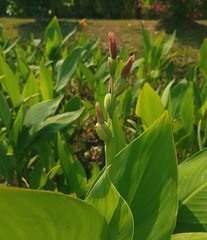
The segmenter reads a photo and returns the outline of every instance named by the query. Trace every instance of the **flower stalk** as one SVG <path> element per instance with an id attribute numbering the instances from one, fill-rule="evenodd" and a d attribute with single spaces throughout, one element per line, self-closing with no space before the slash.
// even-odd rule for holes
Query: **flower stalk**
<path id="1" fill-rule="evenodd" d="M 105 120 L 99 103 L 96 103 L 96 108 L 97 122 L 95 127 L 97 134 L 101 140 L 103 140 L 105 144 L 105 150 L 106 166 L 110 165 L 115 157 L 116 153 L 116 137 L 119 136 L 114 136 L 113 121 L 113 116 L 116 109 L 116 101 L 117 97 L 121 95 L 125 91 L 128 86 L 127 77 L 129 76 L 135 57 L 134 55 L 130 56 L 128 60 L 124 65 L 121 71 L 120 76 L 116 76 L 116 72 L 118 64 L 117 55 L 117 48 L 115 36 L 113 32 L 109 32 L 108 37 L 109 45 L 109 49 L 108 66 L 110 77 L 108 85 L 108 92 L 104 99 L 104 106 L 106 113 L 106 120 Z"/>

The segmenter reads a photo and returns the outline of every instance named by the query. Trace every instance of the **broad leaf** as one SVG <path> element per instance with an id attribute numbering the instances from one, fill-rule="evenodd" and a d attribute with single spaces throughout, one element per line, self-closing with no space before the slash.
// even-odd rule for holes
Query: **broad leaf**
<path id="1" fill-rule="evenodd" d="M 188 87 L 188 82 L 186 80 L 182 80 L 170 91 L 170 95 L 168 107 L 170 115 L 172 119 L 172 120 L 176 120 L 176 121 L 180 120 L 180 114 L 182 106 L 183 98 L 185 95 L 186 91 Z"/>
<path id="2" fill-rule="evenodd" d="M 90 192 L 86 200 L 90 204 L 97 208 L 97 209 L 106 219 L 110 229 L 111 235 L 113 240 L 129 240 L 133 239 L 134 225 L 132 213 L 124 199 L 120 195 L 109 178 L 106 170 L 98 180 Z"/>
<path id="3" fill-rule="evenodd" d="M 207 238 L 207 233 L 201 233 L 197 232 L 195 233 L 184 233 L 176 234 L 172 236 L 171 240 L 206 240 Z"/>
<path id="4" fill-rule="evenodd" d="M 58 22 L 57 17 L 54 17 L 47 27 L 45 33 L 45 37 L 46 47 L 45 52 L 49 59 L 54 59 L 58 55 L 60 50 L 59 46 L 61 45 L 62 41 L 62 35 L 60 27 Z"/>
<path id="5" fill-rule="evenodd" d="M 61 130 L 69 126 L 80 117 L 83 112 L 83 109 L 79 109 L 79 110 L 56 115 L 48 118 L 44 121 L 30 125 L 32 121 L 32 118 L 30 122 L 27 121 L 28 125 L 24 125 L 28 127 L 23 129 L 23 134 L 21 137 L 21 142 L 19 142 L 19 147 L 24 148 L 28 147 L 30 144 L 38 142 L 48 138 L 51 134 L 56 133 Z"/>
<path id="6" fill-rule="evenodd" d="M 207 149 L 206 149 L 194 155 L 179 165 L 179 196 L 180 204 L 178 213 L 177 222 L 175 232 L 190 232 L 194 231 L 199 232 L 207 231 L 207 180 Z"/>
<path id="7" fill-rule="evenodd" d="M 9 65 L 6 63 L 2 56 L 0 56 L 0 76 L 2 76 L 0 83 L 2 84 L 3 88 L 8 94 L 14 106 L 20 102 L 21 98 L 19 88 L 19 76 L 13 72 Z"/>
<path id="8" fill-rule="evenodd" d="M 6 187 L 0 187 L 0 220 L 1 224 L 0 233 L 0 239 L 14 240 L 12 239 L 21 240 L 35 239 L 42 240 L 49 239 L 54 240 L 58 239 L 63 240 L 67 239 L 72 240 L 76 239 L 81 240 L 88 240 L 95 239 L 106 240 L 111 239 L 109 233 L 107 224 L 103 217 L 96 209 L 85 202 L 78 199 L 73 198 L 66 195 L 43 191 L 37 191 L 18 189 Z"/>
<path id="9" fill-rule="evenodd" d="M 194 104 L 193 91 L 193 87 L 192 83 L 190 83 L 184 97 L 182 105 L 181 114 L 181 120 L 184 130 L 185 128 L 186 133 L 191 134 L 192 130 L 193 132 L 194 115 Z"/>
<path id="10" fill-rule="evenodd" d="M 31 71 L 26 82 L 24 86 L 23 93 L 23 97 L 26 98 L 24 99 L 29 98 L 34 95 L 35 97 L 39 92 L 39 87 L 37 83 L 36 79 L 33 73 Z M 39 102 L 39 100 L 36 96 L 35 98 L 31 99 L 27 104 L 27 105 L 31 106 Z"/>
<path id="11" fill-rule="evenodd" d="M 178 202 L 177 185 L 177 165 L 170 120 L 167 115 L 164 114 L 139 137 L 132 142 L 117 155 L 109 170 L 109 176 L 115 186 L 121 195 L 127 202 L 131 208 L 135 223 L 135 231 L 134 240 L 141 239 L 169 239 L 174 228 L 175 221 Z"/>
<path id="12" fill-rule="evenodd" d="M 0 117 L 3 123 L 7 129 L 7 132 L 10 128 L 11 120 L 11 114 L 8 103 L 5 97 L 1 91 L 0 92 Z"/>
<path id="13" fill-rule="evenodd" d="M 23 124 L 28 127 L 33 126 L 42 122 L 49 116 L 53 114 L 54 114 L 62 99 L 62 97 L 60 97 L 58 98 L 46 101 L 43 101 L 39 103 L 34 105 L 27 111 L 25 117 L 24 122 Z"/>
<path id="14" fill-rule="evenodd" d="M 173 34 L 170 35 L 166 41 L 163 46 L 162 55 L 167 55 L 171 49 L 175 40 L 176 35 L 176 31 L 174 31 Z"/>
<path id="15" fill-rule="evenodd" d="M 161 99 L 159 96 L 148 83 L 145 83 L 141 90 L 140 90 L 136 107 L 136 113 L 138 117 L 140 117 L 143 123 L 146 127 L 148 127 L 157 119 L 161 116 L 164 111 L 164 107 L 162 103 Z"/>
<path id="16" fill-rule="evenodd" d="M 57 83 L 55 88 L 57 92 L 61 90 L 68 84 L 71 79 L 72 76 L 75 72 L 77 68 L 78 64 L 80 60 L 82 50 L 80 49 L 82 48 L 77 48 L 70 54 L 68 56 L 64 61 L 60 67 L 58 68 Z"/>
<path id="17" fill-rule="evenodd" d="M 41 64 L 40 69 L 40 89 L 43 97 L 43 101 L 44 100 L 52 99 L 53 97 L 53 82 L 51 74 L 49 70 L 45 65 Z"/>

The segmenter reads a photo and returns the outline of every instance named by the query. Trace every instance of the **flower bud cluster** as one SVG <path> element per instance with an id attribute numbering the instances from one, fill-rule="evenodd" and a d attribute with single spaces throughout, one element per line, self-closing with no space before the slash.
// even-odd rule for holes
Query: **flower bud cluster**
<path id="1" fill-rule="evenodd" d="M 121 71 L 121 72 L 120 76 L 116 77 L 116 72 L 118 64 L 117 55 L 117 47 L 114 33 L 113 32 L 109 32 L 108 36 L 109 46 L 109 52 L 110 56 L 108 58 L 108 67 L 110 75 L 109 85 L 108 88 L 108 92 L 105 97 L 104 100 L 104 107 L 107 113 L 109 119 L 112 119 L 115 108 L 116 102 L 116 97 L 122 94 L 128 86 L 127 77 L 129 76 L 135 57 L 134 55 L 130 56 L 128 60 L 124 65 Z M 99 103 L 96 103 L 96 110 L 97 118 L 96 131 L 101 140 L 108 141 L 112 138 L 112 132 L 108 124 L 104 119 Z"/>
<path id="2" fill-rule="evenodd" d="M 96 132 L 100 139 L 107 142 L 108 141 L 112 138 L 112 133 L 108 125 L 104 119 L 102 111 L 99 103 L 97 102 L 96 104 L 96 108 L 97 122 L 95 126 Z"/>

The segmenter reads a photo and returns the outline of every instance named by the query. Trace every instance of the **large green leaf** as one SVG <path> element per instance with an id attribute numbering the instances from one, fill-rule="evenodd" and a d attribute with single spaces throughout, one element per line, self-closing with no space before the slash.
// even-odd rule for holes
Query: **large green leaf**
<path id="1" fill-rule="evenodd" d="M 21 240 L 44 240 L 48 239 L 53 240 L 66 240 L 64 239 L 72 240 L 76 239 L 81 240 L 88 240 L 95 239 L 106 240 L 111 240 L 109 233 L 107 224 L 103 217 L 96 209 L 85 202 L 78 199 L 67 196 L 66 195 L 43 191 L 36 191 L 5 187 L 0 187 L 0 220 L 1 224 L 0 233 L 0 239 L 14 240 L 12 239 Z"/>
<path id="2" fill-rule="evenodd" d="M 62 41 L 62 35 L 60 27 L 58 22 L 57 17 L 54 17 L 47 27 L 45 33 L 45 37 L 46 47 L 45 52 L 49 59 L 53 59 L 57 57 L 58 56 L 60 52 L 60 48 Z"/>
<path id="3" fill-rule="evenodd" d="M 168 107 L 170 115 L 172 119 L 177 121 L 180 120 L 180 111 L 181 113 L 183 99 L 185 95 L 186 91 L 188 87 L 188 83 L 185 79 L 181 81 L 170 91 L 170 95 Z"/>
<path id="4" fill-rule="evenodd" d="M 6 99 L 6 98 L 0 90 L 0 116 L 0 117 L 3 123 L 7 129 L 7 132 L 10 128 L 11 120 L 11 114 L 8 103 Z"/>
<path id="5" fill-rule="evenodd" d="M 134 240 L 141 239 L 147 240 L 150 239 L 170 239 L 171 233 L 174 227 L 178 203 L 177 176 L 177 166 L 176 157 L 173 140 L 170 120 L 166 114 L 164 114 L 139 137 L 132 142 L 117 155 L 109 170 L 109 176 L 115 186 L 121 195 L 127 202 L 131 208 L 135 223 L 135 231 Z"/>
<path id="6" fill-rule="evenodd" d="M 32 106 L 26 113 L 23 125 L 24 125 L 27 127 L 33 126 L 41 123 L 49 116 L 53 114 L 54 114 L 62 99 L 62 97 L 60 97 L 58 98 L 46 101 L 43 101 L 39 103 Z"/>
<path id="7" fill-rule="evenodd" d="M 33 73 L 31 71 L 26 82 L 24 86 L 23 92 L 23 96 L 26 100 L 26 98 L 31 98 L 29 97 L 34 96 L 38 94 L 39 92 L 39 87 L 37 83 L 36 79 Z M 39 102 L 39 99 L 36 97 L 32 99 L 26 104 L 30 106 L 31 106 Z"/>
<path id="8" fill-rule="evenodd" d="M 50 117 L 43 121 L 37 123 L 33 121 L 33 124 L 31 124 L 32 120 L 30 117 L 30 121 L 25 121 L 24 124 L 27 127 L 23 129 L 19 145 L 20 148 L 25 148 L 29 146 L 30 144 L 38 142 L 48 138 L 51 134 L 56 133 L 64 128 L 69 126 L 70 125 L 80 117 L 83 112 L 83 108 L 76 111 L 69 112 L 55 115 L 55 116 Z"/>
<path id="9" fill-rule="evenodd" d="M 155 120 L 161 116 L 164 111 L 164 107 L 162 103 L 161 99 L 159 96 L 148 83 L 145 83 L 141 90 L 140 90 L 136 107 L 136 113 L 141 119 L 143 123 L 146 127 L 149 127 Z"/>
<path id="10" fill-rule="evenodd" d="M 80 60 L 82 49 L 80 48 L 76 48 L 72 53 L 68 55 L 68 56 L 61 65 L 58 69 L 57 82 L 57 83 L 55 88 L 57 92 L 64 88 L 68 83 L 71 79 L 72 76 L 75 72 L 77 68 L 78 64 Z"/>
<path id="11" fill-rule="evenodd" d="M 8 94 L 14 106 L 20 102 L 21 98 L 19 88 L 19 76 L 12 71 L 10 67 L 5 61 L 1 55 L 0 57 L 0 76 L 2 76 L 0 83 L 2 84 L 3 88 Z"/>
<path id="12" fill-rule="evenodd" d="M 197 233 L 184 233 L 176 234 L 172 236 L 171 240 L 206 240 L 207 238 L 207 233 L 201 233 L 195 232 Z"/>
<path id="13" fill-rule="evenodd" d="M 52 99 L 53 97 L 53 82 L 51 74 L 48 68 L 43 64 L 41 64 L 40 69 L 40 89 L 42 94 L 43 100 L 45 100 Z"/>
<path id="14" fill-rule="evenodd" d="M 186 133 L 191 134 L 193 130 L 194 118 L 194 104 L 193 91 L 193 87 L 192 83 L 190 83 L 183 100 L 181 112 L 181 116 L 180 116 L 183 127 L 185 129 Z"/>
<path id="15" fill-rule="evenodd" d="M 108 176 L 107 169 L 98 180 L 90 192 L 86 200 L 89 203 L 98 209 L 98 210 L 106 219 L 110 229 L 111 235 L 113 240 L 129 240 L 133 239 L 134 226 L 133 217 L 130 209 L 128 205 L 118 192 L 111 181 Z"/>
<path id="16" fill-rule="evenodd" d="M 206 149 L 194 155 L 179 165 L 179 196 L 180 204 L 178 214 L 176 227 L 175 232 L 192 232 L 197 231 L 201 232 L 203 231 L 207 231 L 207 180 L 207 149 Z"/>

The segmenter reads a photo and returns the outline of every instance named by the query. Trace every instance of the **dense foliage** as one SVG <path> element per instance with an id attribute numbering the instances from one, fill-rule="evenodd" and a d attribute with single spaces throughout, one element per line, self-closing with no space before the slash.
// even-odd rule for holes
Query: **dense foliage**
<path id="1" fill-rule="evenodd" d="M 127 1 L 123 0 L 106 1 L 100 0 L 63 0 L 59 1 L 49 0 L 36 0 L 31 2 L 24 0 L 1 0 L 1 4 L 0 15 L 5 15 L 5 14 L 23 17 L 34 17 L 38 19 L 46 18 L 54 16 L 70 18 L 74 17 L 79 18 L 87 17 L 88 18 L 105 18 L 118 19 L 140 18 L 144 17 L 151 18 L 155 17 L 160 18 L 172 17 L 176 20 L 189 19 L 199 19 L 207 17 L 207 13 L 206 9 L 207 5 L 207 1 L 205 0 L 132 0 Z"/>
<path id="2" fill-rule="evenodd" d="M 175 33 L 167 37 L 163 31 L 154 40 L 145 29 L 141 27 L 144 43 L 143 56 L 137 59 L 135 55 L 129 56 L 125 49 L 117 49 L 116 37 L 111 31 L 108 36 L 109 46 L 109 54 L 103 54 L 102 50 L 97 48 L 97 41 L 88 40 L 84 34 L 78 39 L 66 44 L 75 33 L 76 28 L 63 38 L 57 18 L 55 16 L 46 28 L 44 40 L 32 38 L 28 45 L 23 47 L 17 42 L 11 43 L 3 36 L 3 28 L 0 32 L 0 122 L 0 205 L 1 239 L 66 239 L 138 240 L 163 239 L 167 240 L 192 239 L 206 239 L 207 223 L 207 164 L 206 160 L 207 144 L 207 39 L 201 45 L 199 63 L 190 68 L 183 79 L 175 79 L 172 47 L 176 37 Z M 90 156 L 77 154 L 77 149 L 88 152 L 87 139 L 93 134 L 93 144 L 101 144 L 104 148 L 104 162 L 100 163 Z"/>
<path id="3" fill-rule="evenodd" d="M 63 0 L 59 1 L 51 0 L 37 0 L 30 2 L 26 0 L 2 0 L 1 6 L 1 10 L 0 15 L 4 15 L 6 14 L 13 15 L 21 17 L 27 17 L 46 18 L 50 17 L 55 15 L 62 18 L 64 17 L 71 18 L 73 17 L 80 18 L 86 17 L 91 18 L 135 18 L 139 15 L 139 11 L 134 0 L 125 1 L 121 0 L 111 1 L 95 0 Z"/>
<path id="4" fill-rule="evenodd" d="M 148 0 L 146 1 L 138 0 L 138 8 L 148 9 L 148 10 L 153 12 L 160 18 L 174 17 L 173 18 L 175 21 L 176 19 L 180 21 L 186 19 L 197 19 L 206 18 L 207 14 L 206 8 L 207 6 L 207 1 L 205 0 Z"/>

